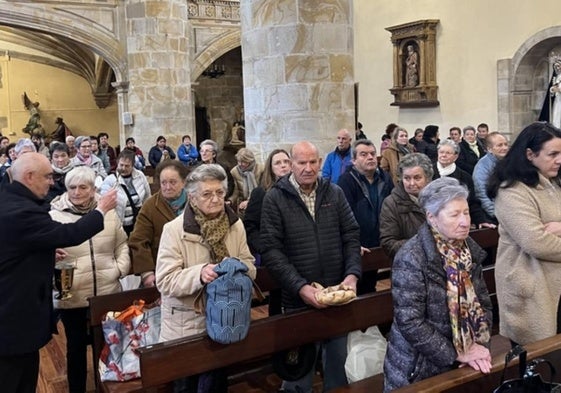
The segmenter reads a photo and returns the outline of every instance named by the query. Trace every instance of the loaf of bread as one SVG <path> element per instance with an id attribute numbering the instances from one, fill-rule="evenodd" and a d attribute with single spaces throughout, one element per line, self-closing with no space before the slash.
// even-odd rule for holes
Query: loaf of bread
<path id="1" fill-rule="evenodd" d="M 314 288 L 320 289 L 321 291 L 316 292 L 315 296 L 317 301 L 322 304 L 329 305 L 342 305 L 348 303 L 356 298 L 356 293 L 352 287 L 341 284 L 324 288 L 321 284 L 315 282 L 311 284 Z"/>

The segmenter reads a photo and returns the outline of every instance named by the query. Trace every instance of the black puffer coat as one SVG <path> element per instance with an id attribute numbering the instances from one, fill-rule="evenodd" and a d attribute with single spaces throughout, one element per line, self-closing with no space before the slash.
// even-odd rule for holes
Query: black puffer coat
<path id="1" fill-rule="evenodd" d="M 304 285 L 315 281 L 325 286 L 338 285 L 347 275 L 352 274 L 360 278 L 361 272 L 360 239 L 359 227 L 341 189 L 327 180 L 320 178 L 316 191 L 315 220 L 311 216 L 305 204 L 290 182 L 288 175 L 279 180 L 272 189 L 268 191 L 263 202 L 261 224 L 262 261 L 282 287 L 282 302 L 285 307 L 296 308 L 305 306 L 298 293 Z"/>
<path id="2" fill-rule="evenodd" d="M 452 341 L 452 333 L 447 303 L 446 278 L 441 257 L 437 250 L 434 238 L 426 222 L 420 227 L 417 235 L 404 244 L 394 259 L 392 269 L 392 294 L 394 309 L 394 318 L 390 333 L 384 367 L 384 391 L 388 392 L 398 388 L 444 372 L 453 368 L 457 354 Z M 469 237 L 467 243 L 471 253 L 473 263 L 471 273 L 471 277 L 477 297 L 486 314 L 490 330 L 492 322 L 492 306 L 482 273 L 481 263 L 487 254 Z"/>

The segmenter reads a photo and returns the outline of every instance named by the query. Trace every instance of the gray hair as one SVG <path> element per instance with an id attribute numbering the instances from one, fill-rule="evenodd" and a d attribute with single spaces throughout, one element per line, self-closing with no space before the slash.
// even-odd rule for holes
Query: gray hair
<path id="1" fill-rule="evenodd" d="M 471 131 L 470 130 L 474 132 L 475 133 L 476 133 L 476 129 L 472 126 L 467 125 L 469 126 L 464 127 L 462 133 L 463 131 L 463 135 L 465 135 L 467 131 Z"/>
<path id="2" fill-rule="evenodd" d="M 187 177 L 187 192 L 190 194 L 195 193 L 198 189 L 199 183 L 204 182 L 210 180 L 216 180 L 221 181 L 224 191 L 227 191 L 228 185 L 227 175 L 226 172 L 222 166 L 218 164 L 202 164 L 194 169 Z"/>
<path id="3" fill-rule="evenodd" d="M 19 156 L 24 148 L 31 148 L 33 152 L 37 151 L 35 146 L 33 142 L 32 142 L 30 138 L 20 138 L 16 144 L 14 148 L 14 153 L 15 151 L 16 156 Z"/>
<path id="4" fill-rule="evenodd" d="M 206 145 L 211 146 L 216 154 L 218 154 L 218 144 L 214 141 L 210 139 L 205 139 L 207 140 L 203 140 L 200 144 L 200 148 L 201 148 Z"/>
<path id="5" fill-rule="evenodd" d="M 399 164 L 398 168 L 400 177 L 402 177 L 404 170 L 409 169 L 415 167 L 420 167 L 423 171 L 428 181 L 432 179 L 434 174 L 433 165 L 429 157 L 422 153 L 411 153 L 402 158 Z"/>
<path id="6" fill-rule="evenodd" d="M 354 141 L 352 145 L 352 158 L 354 159 L 358 158 L 357 157 L 356 147 L 363 145 L 370 147 L 374 147 L 375 152 L 377 150 L 376 147 L 372 141 L 368 139 L 359 139 L 355 141 Z"/>
<path id="7" fill-rule="evenodd" d="M 437 179 L 431 182 L 420 191 L 418 199 L 419 203 L 426 213 L 430 213 L 435 216 L 450 202 L 457 199 L 467 200 L 469 195 L 467 188 L 461 184 L 457 179 L 446 176 Z"/>
<path id="8" fill-rule="evenodd" d="M 67 189 L 72 185 L 81 184 L 86 184 L 91 186 L 95 188 L 95 184 L 96 174 L 94 170 L 87 166 L 79 166 L 74 168 L 67 173 L 65 177 L 65 185 Z"/>
<path id="9" fill-rule="evenodd" d="M 91 141 L 90 137 L 88 136 L 80 136 L 76 138 L 74 142 L 74 146 L 78 149 L 80 148 L 80 146 L 83 142 L 90 141 Z"/>
<path id="10" fill-rule="evenodd" d="M 458 144 L 452 140 L 450 139 L 442 139 L 438 145 L 437 149 L 440 150 L 440 148 L 444 146 L 448 146 L 452 148 L 455 154 L 459 154 L 460 152 L 460 148 Z"/>

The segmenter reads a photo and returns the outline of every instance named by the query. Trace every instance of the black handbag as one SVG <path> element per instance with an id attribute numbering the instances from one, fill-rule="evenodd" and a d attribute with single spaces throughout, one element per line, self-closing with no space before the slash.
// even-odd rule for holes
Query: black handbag
<path id="1" fill-rule="evenodd" d="M 552 382 L 556 372 L 554 367 L 548 360 L 542 359 L 536 359 L 527 364 L 526 359 L 527 352 L 522 346 L 518 345 L 509 351 L 505 357 L 505 364 L 501 379 L 501 383 L 499 387 L 495 389 L 493 393 L 561 393 L 561 384 Z M 506 370 L 509 362 L 519 356 L 519 378 L 504 381 Z M 549 366 L 550 376 L 550 382 L 545 382 L 536 370 L 537 366 L 541 364 L 545 364 Z"/>

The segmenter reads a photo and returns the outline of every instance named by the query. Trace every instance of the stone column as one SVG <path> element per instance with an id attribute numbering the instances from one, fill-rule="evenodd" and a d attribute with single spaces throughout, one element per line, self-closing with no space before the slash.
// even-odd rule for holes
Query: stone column
<path id="1" fill-rule="evenodd" d="M 322 156 L 335 148 L 337 131 L 342 128 L 354 129 L 354 89 L 352 0 L 240 0 L 240 7 L 242 34 L 245 119 L 246 125 L 246 143 L 263 161 L 270 151 L 278 147 L 288 147 L 300 140 L 308 140 L 317 144 Z"/>
<path id="2" fill-rule="evenodd" d="M 135 137 L 137 144 L 148 154 L 147 149 L 155 144 L 158 135 L 164 135 L 167 139 L 167 144 L 175 150 L 180 143 L 181 135 L 191 131 L 194 124 L 189 61 L 189 27 L 187 3 L 183 0 L 128 0 L 126 7 L 126 20 L 129 72 L 128 109 L 134 117 L 134 124 L 126 134 Z"/>

